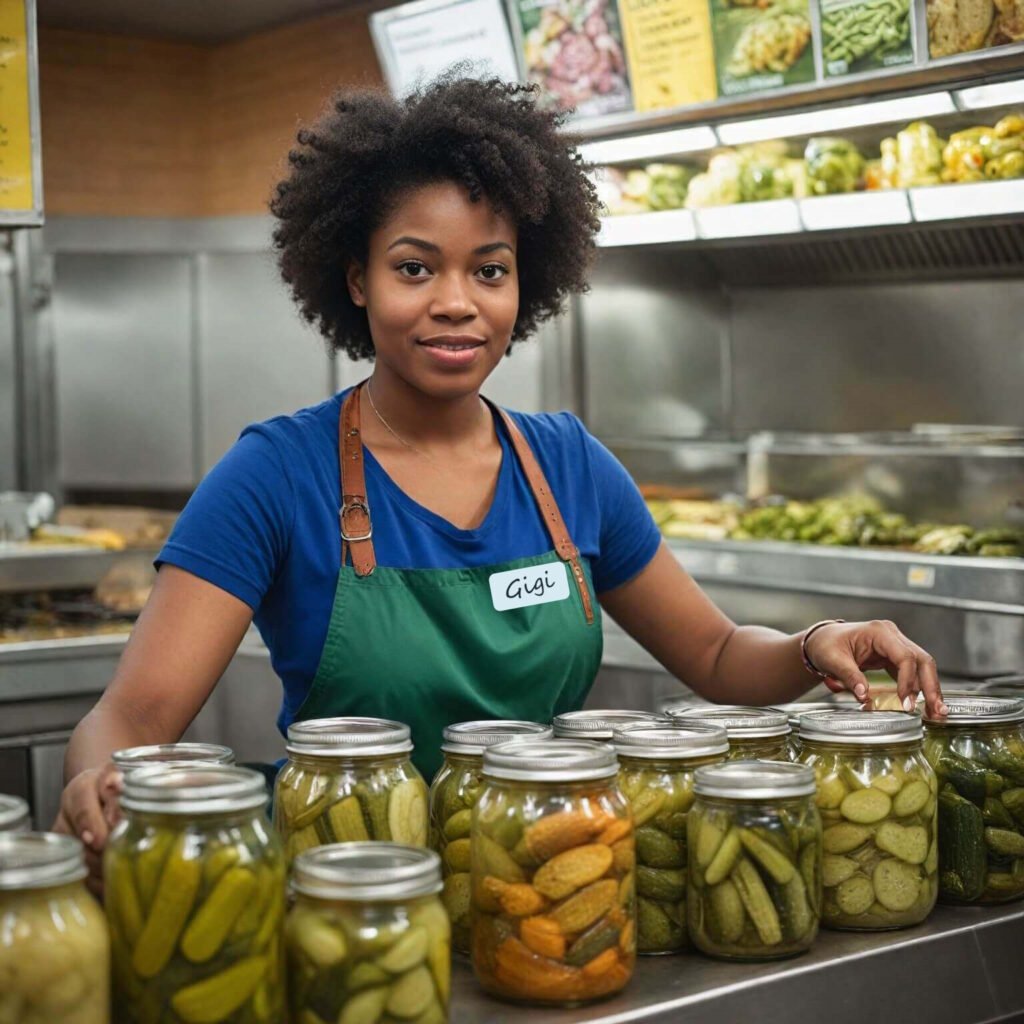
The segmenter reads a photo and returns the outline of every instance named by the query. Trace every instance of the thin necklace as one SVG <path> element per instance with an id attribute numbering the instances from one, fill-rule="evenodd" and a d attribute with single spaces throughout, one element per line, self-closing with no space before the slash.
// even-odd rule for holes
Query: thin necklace
<path id="1" fill-rule="evenodd" d="M 429 454 L 413 445 L 396 432 L 377 409 L 373 398 L 370 381 L 368 380 L 366 386 L 366 392 L 372 409 L 375 415 L 384 427 L 400 444 L 431 462 L 435 467 L 439 465 L 435 459 Z"/>

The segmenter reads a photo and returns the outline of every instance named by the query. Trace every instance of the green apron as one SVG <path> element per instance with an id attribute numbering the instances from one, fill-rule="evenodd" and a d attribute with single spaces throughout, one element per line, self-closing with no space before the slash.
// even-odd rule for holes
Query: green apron
<path id="1" fill-rule="evenodd" d="M 493 718 L 549 721 L 557 714 L 581 707 L 599 668 L 603 645 L 600 615 L 587 562 L 579 556 L 537 461 L 517 426 L 502 410 L 498 410 L 555 547 L 544 554 L 484 567 L 451 569 L 400 569 L 377 566 L 373 552 L 371 514 L 367 504 L 359 419 L 359 385 L 346 398 L 339 421 L 341 561 L 328 631 L 315 678 L 295 720 L 357 715 L 395 719 L 411 725 L 415 764 L 428 782 L 441 765 L 442 729 L 453 722 Z M 542 604 L 529 601 L 544 591 L 549 595 Z"/>

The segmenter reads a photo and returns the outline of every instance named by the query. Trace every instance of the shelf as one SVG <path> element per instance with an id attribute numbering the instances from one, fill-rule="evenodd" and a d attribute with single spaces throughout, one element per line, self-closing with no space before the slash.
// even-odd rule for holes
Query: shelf
<path id="1" fill-rule="evenodd" d="M 125 560 L 142 558 L 148 562 L 155 556 L 157 549 L 132 549 L 121 551 L 111 551 L 95 548 L 59 546 L 46 547 L 34 545 L 0 544 L 0 593 L 68 589 L 93 589 L 114 565 Z"/>

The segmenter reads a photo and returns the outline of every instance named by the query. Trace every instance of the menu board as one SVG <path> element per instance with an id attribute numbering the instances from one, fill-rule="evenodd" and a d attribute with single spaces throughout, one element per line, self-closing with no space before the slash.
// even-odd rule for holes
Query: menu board
<path id="1" fill-rule="evenodd" d="M 821 45 L 823 66 L 826 77 L 837 77 L 914 62 L 913 26 L 913 10 L 911 0 L 820 0 Z"/>
<path id="2" fill-rule="evenodd" d="M 794 84 L 812 82 L 816 79 L 809 0 L 710 0 L 719 90 L 725 96 L 775 89 Z"/>
<path id="3" fill-rule="evenodd" d="M 1024 4 L 1019 0 L 928 0 L 926 5 L 929 42 L 929 56 L 933 59 L 1024 41 Z"/>
<path id="4" fill-rule="evenodd" d="M 33 0 L 0 0 L 0 225 L 37 225 L 42 223 L 42 206 L 38 114 L 38 92 L 35 35 L 35 13 Z"/>
<path id="5" fill-rule="evenodd" d="M 717 98 L 717 89 L 709 7 L 706 0 L 618 0 L 628 58 L 635 109 L 640 112 L 708 102 Z"/>

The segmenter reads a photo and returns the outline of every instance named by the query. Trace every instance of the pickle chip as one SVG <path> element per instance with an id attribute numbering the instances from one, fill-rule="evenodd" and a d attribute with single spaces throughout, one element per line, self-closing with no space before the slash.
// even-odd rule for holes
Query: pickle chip
<path id="1" fill-rule="evenodd" d="M 428 822 L 427 799 L 422 783 L 414 779 L 407 779 L 398 784 L 391 792 L 388 804 L 388 824 L 392 839 L 396 842 L 417 846 L 425 846 L 427 841 Z"/>
<path id="2" fill-rule="evenodd" d="M 920 874 L 916 868 L 897 859 L 890 858 L 880 862 L 874 872 L 872 882 L 878 902 L 887 909 L 894 912 L 907 911 L 918 899 L 920 883 Z"/>

